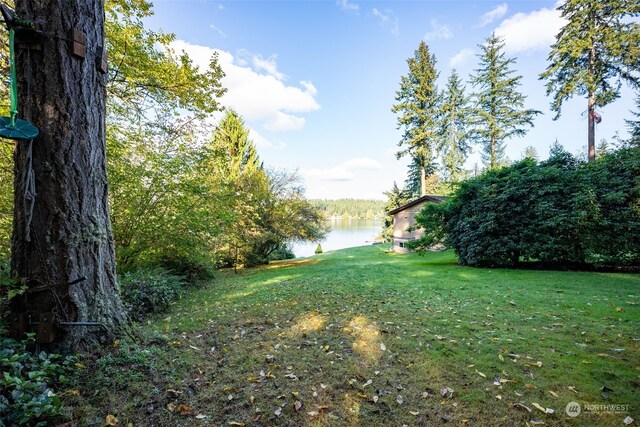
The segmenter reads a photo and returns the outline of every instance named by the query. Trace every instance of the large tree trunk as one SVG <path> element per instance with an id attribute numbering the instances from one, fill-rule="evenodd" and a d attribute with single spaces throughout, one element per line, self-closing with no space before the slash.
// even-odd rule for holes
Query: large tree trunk
<path id="1" fill-rule="evenodd" d="M 426 174 L 426 168 L 423 166 L 421 166 L 420 169 L 421 190 L 421 194 L 419 195 L 423 196 L 427 194 Z"/>
<path id="2" fill-rule="evenodd" d="M 16 49 L 20 115 L 40 128 L 40 135 L 33 141 L 31 154 L 28 141 L 18 141 L 15 154 L 15 205 L 12 247 L 12 269 L 15 275 L 29 279 L 29 287 L 54 286 L 27 294 L 27 305 L 20 308 L 33 320 L 38 320 L 39 313 L 53 312 L 59 321 L 74 322 L 97 322 L 100 326 L 65 326 L 60 329 L 63 344 L 76 348 L 104 339 L 110 339 L 125 320 L 115 273 L 114 245 L 109 214 L 105 152 L 105 121 L 106 75 L 97 69 L 95 60 L 100 46 L 104 46 L 104 0 L 16 0 L 16 16 L 38 22 L 45 34 L 41 50 Z M 86 34 L 86 59 L 71 56 L 68 37 L 73 27 Z M 36 195 L 32 214 L 29 201 L 25 196 L 26 178 L 30 162 L 33 166 Z"/>
<path id="3" fill-rule="evenodd" d="M 592 162 L 595 161 L 595 105 L 595 89 L 591 88 L 590 87 L 588 95 L 588 108 L 587 112 L 588 120 L 588 162 Z M 595 65 L 596 53 L 595 42 L 592 38 L 591 43 L 591 48 L 589 52 L 589 73 L 591 76 L 595 76 Z"/>
<path id="4" fill-rule="evenodd" d="M 589 94 L 588 103 L 588 161 L 591 162 L 595 161 L 596 156 L 595 147 L 595 97 L 593 94 Z"/>

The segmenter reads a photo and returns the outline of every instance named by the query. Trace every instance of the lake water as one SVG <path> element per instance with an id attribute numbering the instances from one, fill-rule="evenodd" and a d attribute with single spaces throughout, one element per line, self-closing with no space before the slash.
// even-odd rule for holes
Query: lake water
<path id="1" fill-rule="evenodd" d="M 383 223 L 381 219 L 333 219 L 327 222 L 331 228 L 325 240 L 320 242 L 324 252 L 341 249 L 371 244 L 374 240 L 381 232 Z M 293 246 L 293 251 L 296 257 L 305 257 L 314 255 L 317 247 L 317 243 L 295 243 Z"/>

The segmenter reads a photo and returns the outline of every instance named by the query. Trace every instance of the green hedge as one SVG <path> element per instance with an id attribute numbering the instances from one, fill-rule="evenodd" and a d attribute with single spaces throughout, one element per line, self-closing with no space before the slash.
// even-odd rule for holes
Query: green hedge
<path id="1" fill-rule="evenodd" d="M 535 160 L 528 158 L 502 169 L 490 171 L 478 177 L 464 181 L 447 202 L 440 205 L 428 205 L 416 218 L 418 224 L 426 230 L 426 236 L 412 245 L 419 251 L 435 243 L 442 242 L 455 249 L 461 263 L 478 266 L 508 266 L 523 262 L 535 261 L 551 264 L 581 264 L 623 266 L 640 264 L 640 151 L 636 149 L 622 149 L 603 156 L 593 163 L 580 162 L 563 150 L 556 147 L 547 161 L 537 164 Z"/>

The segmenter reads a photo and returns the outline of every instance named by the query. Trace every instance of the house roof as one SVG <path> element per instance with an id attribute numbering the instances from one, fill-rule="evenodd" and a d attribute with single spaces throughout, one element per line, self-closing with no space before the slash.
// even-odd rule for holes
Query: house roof
<path id="1" fill-rule="evenodd" d="M 429 195 L 425 195 L 414 200 L 396 208 L 386 213 L 389 215 L 393 215 L 404 210 L 419 204 L 425 202 L 441 203 L 448 199 L 448 197 L 442 196 Z"/>

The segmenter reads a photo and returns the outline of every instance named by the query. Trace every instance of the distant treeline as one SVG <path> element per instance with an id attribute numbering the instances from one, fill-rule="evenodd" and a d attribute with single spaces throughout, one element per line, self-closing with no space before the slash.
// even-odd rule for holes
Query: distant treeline
<path id="1" fill-rule="evenodd" d="M 309 202 L 318 209 L 324 213 L 325 217 L 360 218 L 367 219 L 380 218 L 384 217 L 385 207 L 385 202 L 380 200 L 354 199 L 322 200 L 323 199 L 310 199 Z"/>

